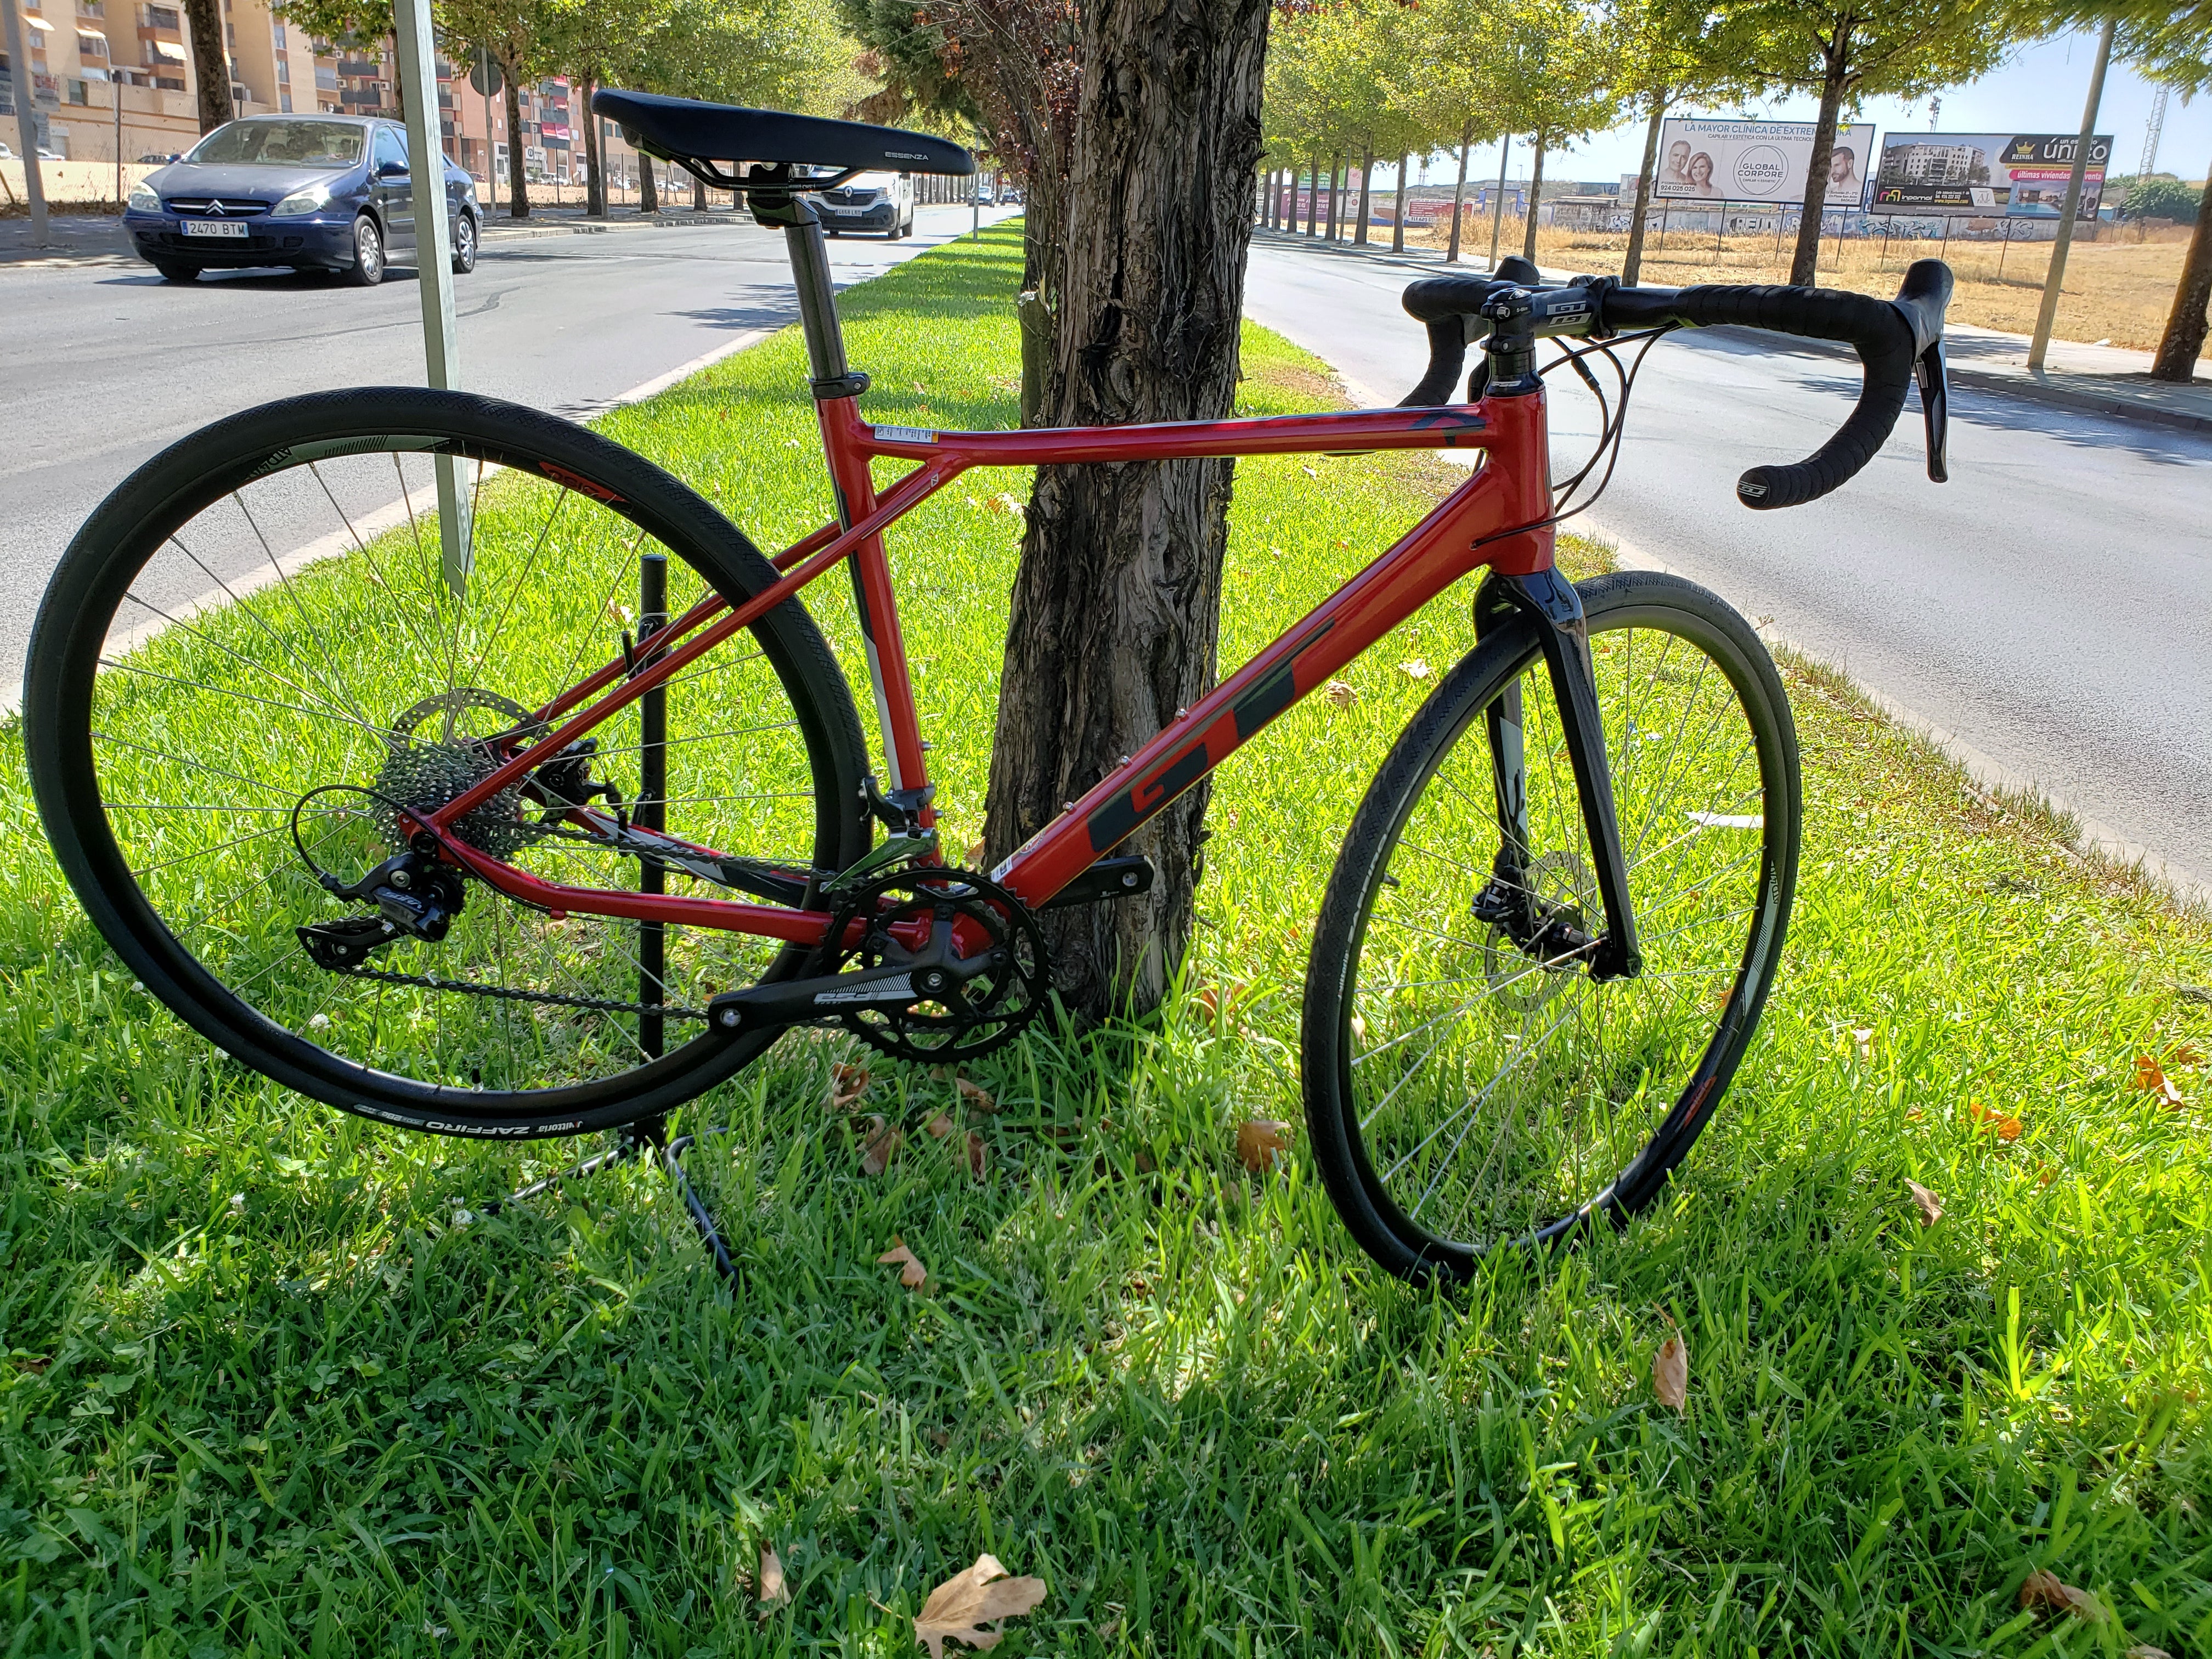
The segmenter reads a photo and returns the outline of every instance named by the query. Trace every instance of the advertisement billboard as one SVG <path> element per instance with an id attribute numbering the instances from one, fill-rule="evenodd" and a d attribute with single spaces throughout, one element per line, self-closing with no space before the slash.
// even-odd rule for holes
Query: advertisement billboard
<path id="1" fill-rule="evenodd" d="M 2056 220 L 2059 216 L 2079 143 L 2079 134 L 1890 134 L 1885 138 L 1875 176 L 1872 212 Z M 2108 136 L 2091 139 L 2077 218 L 2094 219 L 2113 141 Z"/>
<path id="2" fill-rule="evenodd" d="M 1654 198 L 1802 205 L 1814 131 L 1813 123 L 1668 118 L 1663 124 Z M 1868 168 L 1873 155 L 1875 128 L 1869 123 L 1838 127 L 1832 158 L 1825 200 L 1828 205 L 1856 207 L 1863 199 Z"/>

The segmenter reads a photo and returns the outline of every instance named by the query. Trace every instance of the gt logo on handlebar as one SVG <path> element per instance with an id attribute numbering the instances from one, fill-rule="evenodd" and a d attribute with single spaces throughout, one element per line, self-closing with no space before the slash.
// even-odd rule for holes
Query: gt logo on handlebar
<path id="1" fill-rule="evenodd" d="M 1755 499 L 1765 496 L 1769 487 L 1764 483 L 1753 481 L 1747 478 L 1739 480 L 1736 489 L 1740 496 Z"/>

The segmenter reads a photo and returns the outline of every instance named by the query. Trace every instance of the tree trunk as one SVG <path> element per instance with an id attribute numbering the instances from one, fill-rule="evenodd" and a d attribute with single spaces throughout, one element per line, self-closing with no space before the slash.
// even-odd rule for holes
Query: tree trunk
<path id="1" fill-rule="evenodd" d="M 1357 224 L 1352 240 L 1355 246 L 1365 246 L 1370 239 L 1370 226 L 1371 173 L 1375 157 L 1371 149 L 1364 152 L 1361 166 L 1361 177 L 1358 201 Z"/>
<path id="2" fill-rule="evenodd" d="M 508 141 L 507 174 L 510 217 L 514 220 L 528 218 L 531 210 L 525 173 L 521 111 L 516 70 L 512 63 L 501 63 L 505 83 L 504 98 Z"/>
<path id="3" fill-rule="evenodd" d="M 1494 204 L 1492 233 L 1488 257 L 1491 271 L 1495 271 L 1498 260 L 1498 249 L 1505 196 L 1505 188 L 1511 138 L 1511 134 L 1506 134 L 1501 142 L 1501 157 L 1497 199 Z"/>
<path id="4" fill-rule="evenodd" d="M 1462 128 L 1446 258 L 1446 264 L 1455 263 L 1459 259 L 1462 233 L 1462 219 L 1472 137 L 1472 122 Z"/>
<path id="5" fill-rule="evenodd" d="M 639 179 L 639 210 L 641 214 L 655 215 L 660 210 L 658 192 L 651 157 L 641 150 L 638 154 Z"/>
<path id="6" fill-rule="evenodd" d="M 1817 259 L 1829 170 L 1849 70 L 1850 22 L 1838 21 L 1832 43 L 1826 51 L 1826 68 L 1820 109 L 1808 163 L 1806 196 L 1789 277 L 1791 285 L 1809 286 L 1816 282 Z"/>
<path id="7" fill-rule="evenodd" d="M 2208 309 L 2212 307 L 2212 184 L 2209 184 L 2202 195 L 2169 319 L 2151 372 L 2153 379 L 2185 385 L 2191 380 L 2208 332 Z"/>
<path id="8" fill-rule="evenodd" d="M 219 0 L 183 0 L 193 63 L 198 119 L 203 134 L 235 118 L 235 107 L 232 95 L 232 80 Z M 29 96 L 30 77 L 26 74 L 18 77 L 19 95 Z"/>
<path id="9" fill-rule="evenodd" d="M 1532 264 L 1535 263 L 1539 206 L 1547 135 L 1540 132 L 1534 137 L 1534 154 L 1525 216 L 1523 257 Z"/>
<path id="10" fill-rule="evenodd" d="M 1056 319 L 1054 425 L 1219 419 L 1231 413 L 1238 374 L 1238 334 L 1250 224 L 1243 191 L 1258 157 L 1267 0 L 1091 0 L 1083 14 L 1083 77 L 1073 148 L 1062 296 Z M 1227 459 L 1039 469 L 1014 590 L 990 781 L 986 841 L 994 860 L 1024 841 L 1211 688 L 1215 678 L 1221 566 L 1233 473 Z M 1182 957 L 1192 921 L 1204 784 L 1183 793 L 1163 774 L 1144 781 L 1121 822 L 1099 842 L 1148 854 L 1159 873 L 1149 895 L 1048 914 L 1061 996 L 1090 1016 L 1154 1007 Z"/>
<path id="11" fill-rule="evenodd" d="M 1339 239 L 1340 223 L 1341 157 L 1332 155 L 1329 159 L 1329 167 L 1328 179 L 1324 240 L 1332 242 Z"/>
<path id="12" fill-rule="evenodd" d="M 1407 173 L 1410 154 L 1401 154 L 1398 159 L 1392 245 L 1393 252 L 1402 253 L 1404 250 L 1404 235 L 1407 193 Z"/>
<path id="13" fill-rule="evenodd" d="M 583 76 L 580 88 L 582 128 L 585 143 L 585 164 L 587 170 L 585 212 L 587 217 L 605 217 L 608 211 L 602 152 L 597 118 L 591 112 L 591 97 L 596 83 L 593 76 Z M 572 82 L 572 97 L 577 94 L 576 84 Z M 572 127 L 572 154 L 574 131 Z"/>
<path id="14" fill-rule="evenodd" d="M 691 181 L 692 211 L 702 213 L 708 211 L 708 188 L 704 181 L 694 175 Z"/>
<path id="15" fill-rule="evenodd" d="M 1671 98 L 1664 89 L 1652 97 L 1641 171 L 1639 174 L 1621 280 L 1625 285 L 1634 286 L 1638 281 L 1645 232 L 1644 221 L 1655 185 L 1656 159 L 1664 114 Z"/>
<path id="16" fill-rule="evenodd" d="M 1316 151 L 1310 172 L 1306 211 L 1305 235 L 1311 238 L 1317 234 L 1322 193 L 1322 155 Z"/>

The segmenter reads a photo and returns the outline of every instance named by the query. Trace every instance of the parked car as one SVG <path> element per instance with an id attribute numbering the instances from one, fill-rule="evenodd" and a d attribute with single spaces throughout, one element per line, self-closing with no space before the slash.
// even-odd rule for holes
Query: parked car
<path id="1" fill-rule="evenodd" d="M 817 213 L 827 234 L 836 235 L 845 231 L 881 231 L 888 240 L 896 240 L 911 234 L 914 220 L 914 186 L 911 174 L 869 172 L 859 173 L 844 185 L 819 192 Z"/>
<path id="2" fill-rule="evenodd" d="M 361 287 L 380 283 L 391 257 L 415 249 L 416 211 L 404 128 L 372 117 L 266 115 L 236 119 L 211 131 L 179 160 L 149 175 L 130 191 L 122 222 L 134 249 L 168 281 L 188 283 L 207 269 L 277 266 L 335 272 Z M 441 156 L 453 270 L 465 275 L 477 262 L 483 219 L 472 179 Z"/>
<path id="3" fill-rule="evenodd" d="M 161 165 L 176 161 L 181 159 L 179 153 L 172 152 L 165 154 L 156 153 L 144 154 L 137 158 L 137 163 L 142 165 Z"/>

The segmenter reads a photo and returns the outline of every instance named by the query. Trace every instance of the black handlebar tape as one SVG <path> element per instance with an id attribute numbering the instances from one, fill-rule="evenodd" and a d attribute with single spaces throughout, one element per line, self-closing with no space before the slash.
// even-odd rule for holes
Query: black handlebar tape
<path id="1" fill-rule="evenodd" d="M 1736 494 L 1747 507 L 1764 510 L 1808 503 L 1838 489 L 1864 467 L 1888 437 L 1903 408 L 1912 374 L 1917 331 L 1902 310 L 1890 301 L 1841 291 L 1792 287 L 1698 285 L 1683 289 L 1656 304 L 1627 291 L 1605 296 L 1606 321 L 1609 326 L 1634 326 L 1648 311 L 1693 325 L 1739 325 L 1790 335 L 1846 342 L 1855 347 L 1864 368 L 1859 401 L 1840 429 L 1805 462 L 1755 467 L 1741 475 Z"/>
<path id="2" fill-rule="evenodd" d="M 1470 338 L 1480 338 L 1488 329 L 1478 314 L 1495 293 L 1540 283 L 1538 269 L 1516 255 L 1500 261 L 1496 274 L 1488 276 L 1454 276 L 1419 280 L 1402 290 L 1401 303 L 1407 314 L 1426 325 L 1430 344 L 1430 361 L 1419 385 L 1400 403 L 1400 407 L 1439 406 L 1452 402 Z"/>

